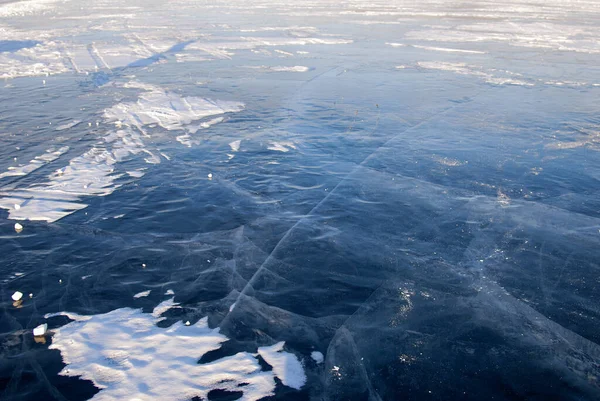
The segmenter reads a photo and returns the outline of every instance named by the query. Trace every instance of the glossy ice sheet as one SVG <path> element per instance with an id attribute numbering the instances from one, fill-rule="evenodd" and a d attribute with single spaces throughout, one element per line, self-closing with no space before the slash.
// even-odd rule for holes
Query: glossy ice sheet
<path id="1" fill-rule="evenodd" d="M 599 5 L 595 2 L 332 2 L 146 2 L 30 0 L 0 3 L 0 100 L 0 236 L 0 398 L 8 400 L 224 399 L 352 400 L 594 400 L 600 396 L 599 250 L 600 238 L 598 93 L 600 89 Z M 49 332 L 35 338 L 31 330 L 46 322 Z M 24 294 L 18 302 L 10 298 L 17 290 Z"/>

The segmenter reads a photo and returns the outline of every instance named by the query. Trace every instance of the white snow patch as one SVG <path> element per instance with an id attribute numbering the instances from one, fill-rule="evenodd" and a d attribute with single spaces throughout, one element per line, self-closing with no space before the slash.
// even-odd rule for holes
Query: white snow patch
<path id="1" fill-rule="evenodd" d="M 53 149 L 46 150 L 46 153 L 36 157 L 27 164 L 14 167 L 9 167 L 7 172 L 0 174 L 0 178 L 20 176 L 24 176 L 55 160 L 57 160 L 60 156 L 68 151 L 70 147 L 66 146 L 57 150 Z"/>
<path id="2" fill-rule="evenodd" d="M 33 335 L 36 336 L 42 336 L 46 334 L 47 329 L 48 325 L 45 323 L 43 324 L 42 324 L 33 329 Z"/>
<path id="3" fill-rule="evenodd" d="M 245 106 L 240 102 L 217 101 L 196 97 L 183 97 L 166 91 L 156 86 L 133 81 L 123 86 L 144 90 L 137 101 L 120 103 L 104 111 L 105 123 L 119 123 L 122 129 L 111 131 L 88 151 L 70 160 L 68 165 L 49 175 L 47 181 L 1 193 L 0 207 L 9 210 L 9 218 L 19 220 L 38 220 L 53 222 L 87 206 L 81 199 L 88 196 L 106 196 L 112 193 L 123 184 L 117 181 L 124 175 L 117 170 L 118 164 L 128 160 L 137 155 L 148 155 L 144 159 L 147 163 L 158 164 L 162 159 L 147 148 L 142 138 L 149 136 L 145 126 L 158 125 L 168 130 L 187 130 L 192 133 L 223 121 L 223 116 L 202 123 L 196 127 L 189 128 L 189 123 L 208 117 L 242 110 Z M 49 162 L 55 160 L 69 149 L 65 147 L 34 158 L 28 165 L 13 168 L 4 173 L 0 177 L 20 175 L 25 175 Z M 140 170 L 126 171 L 132 178 L 140 178 L 144 173 Z M 20 204 L 20 209 L 13 208 L 13 204 Z"/>
<path id="4" fill-rule="evenodd" d="M 296 355 L 285 352 L 282 352 L 285 342 L 282 341 L 269 347 L 258 347 L 258 353 L 268 364 L 272 366 L 274 374 L 281 380 L 283 384 L 291 388 L 300 389 L 306 382 L 306 376 L 302 366 Z"/>
<path id="5" fill-rule="evenodd" d="M 59 374 L 90 380 L 101 390 L 91 399 L 96 400 L 181 400 L 196 397 L 207 399 L 209 391 L 218 389 L 244 392 L 240 400 L 255 401 L 274 394 L 276 376 L 286 385 L 298 389 L 304 385 L 306 378 L 302 366 L 295 355 L 282 351 L 283 342 L 270 347 L 260 347 L 257 352 L 273 367 L 273 371 L 263 371 L 256 357 L 248 352 L 242 352 L 205 364 L 198 364 L 198 360 L 206 353 L 220 348 L 222 343 L 228 340 L 218 329 L 210 329 L 206 317 L 187 327 L 183 322 L 178 322 L 167 328 L 156 327 L 156 323 L 161 320 L 160 315 L 175 304 L 170 300 L 158 305 L 152 314 L 146 314 L 139 310 L 124 308 L 100 315 L 83 316 L 66 312 L 48 315 L 46 317 L 61 315 L 67 316 L 74 321 L 56 330 L 50 348 L 59 350 L 66 366 Z"/>
<path id="6" fill-rule="evenodd" d="M 133 297 L 137 299 L 137 298 L 146 297 L 151 293 L 151 290 L 147 290 L 147 291 L 140 292 L 134 295 Z"/>

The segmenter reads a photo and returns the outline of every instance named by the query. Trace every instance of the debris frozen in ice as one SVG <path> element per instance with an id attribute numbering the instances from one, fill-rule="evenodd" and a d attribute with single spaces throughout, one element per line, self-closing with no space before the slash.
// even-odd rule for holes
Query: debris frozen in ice
<path id="1" fill-rule="evenodd" d="M 45 324 L 42 324 L 33 329 L 33 335 L 36 336 L 41 336 L 45 335 L 48 326 L 47 323 L 43 323 Z"/>
<path id="2" fill-rule="evenodd" d="M 23 293 L 22 293 L 19 291 L 15 291 L 12 296 L 12 300 L 14 301 L 18 301 L 22 299 Z"/>

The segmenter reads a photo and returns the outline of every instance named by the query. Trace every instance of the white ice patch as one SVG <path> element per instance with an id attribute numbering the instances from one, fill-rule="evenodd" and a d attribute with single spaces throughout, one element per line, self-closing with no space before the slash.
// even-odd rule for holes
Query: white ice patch
<path id="1" fill-rule="evenodd" d="M 5 4 L 0 5 L 0 17 L 10 17 L 23 16 L 36 13 L 50 9 L 55 5 L 53 4 L 60 0 L 30 0 L 28 1 L 18 1 L 12 2 Z"/>
<path id="2" fill-rule="evenodd" d="M 453 72 L 460 75 L 468 75 L 477 77 L 488 83 L 495 85 L 508 85 L 529 86 L 533 86 L 534 84 L 523 79 L 521 74 L 508 71 L 495 69 L 485 70 L 481 67 L 464 63 L 444 62 L 433 61 L 431 62 L 418 62 L 417 65 L 421 68 L 427 69 Z"/>
<path id="3" fill-rule="evenodd" d="M 139 310 L 124 308 L 100 315 L 84 316 L 68 313 L 51 314 L 45 317 L 64 315 L 75 320 L 56 330 L 49 348 L 60 350 L 65 366 L 60 375 L 78 377 L 91 381 L 102 390 L 91 399 L 99 401 L 116 400 L 184 400 L 196 397 L 207 399 L 209 391 L 217 389 L 244 392 L 240 400 L 253 401 L 274 395 L 275 377 L 279 377 L 283 384 L 298 389 L 307 381 L 302 366 L 295 355 L 282 351 L 283 342 L 270 347 L 260 347 L 257 352 L 273 367 L 273 371 L 263 371 L 256 357 L 250 353 L 242 352 L 205 364 L 198 364 L 198 360 L 208 352 L 218 349 L 229 338 L 219 333 L 219 328 L 209 329 L 206 317 L 191 325 L 178 322 L 167 328 L 156 327 L 156 323 L 161 320 L 160 315 L 175 304 L 170 300 L 162 303 L 149 315 Z"/>
<path id="4" fill-rule="evenodd" d="M 596 39 L 600 31 L 597 26 L 566 24 L 562 21 L 556 22 L 540 20 L 544 17 L 539 14 L 539 9 L 533 15 L 538 20 L 514 22 L 510 18 L 505 21 L 481 22 L 464 25 L 451 25 L 407 32 L 406 37 L 412 40 L 463 43 L 506 43 L 512 46 L 557 51 L 566 51 L 595 54 L 600 52 L 600 46 Z"/>
<path id="5" fill-rule="evenodd" d="M 271 141 L 270 144 L 267 149 L 275 151 L 286 152 L 287 152 L 291 149 L 296 149 L 296 147 L 294 143 L 287 141 L 282 141 L 278 142 L 274 141 Z"/>
<path id="6" fill-rule="evenodd" d="M 55 128 L 56 131 L 60 131 L 65 130 L 72 128 L 81 123 L 81 121 L 79 120 L 74 120 L 74 121 L 60 125 Z"/>
<path id="7" fill-rule="evenodd" d="M 264 70 L 270 72 L 306 72 L 310 70 L 310 68 L 305 66 L 259 66 L 257 67 L 250 67 L 252 68 Z"/>
<path id="8" fill-rule="evenodd" d="M 318 351 L 314 351 L 312 352 L 311 353 L 311 357 L 317 364 L 321 364 L 324 360 L 324 357 L 322 353 Z"/>
<path id="9" fill-rule="evenodd" d="M 63 154 L 69 150 L 69 146 L 65 146 L 57 150 L 51 149 L 47 150 L 46 153 L 36 157 L 27 164 L 13 167 L 9 167 L 7 171 L 0 174 L 0 178 L 20 176 L 25 176 L 32 172 L 49 163 L 59 158 Z"/>
<path id="10" fill-rule="evenodd" d="M 46 334 L 48 325 L 45 323 L 43 324 L 42 324 L 33 329 L 33 335 L 36 336 L 42 336 Z"/>
<path id="11" fill-rule="evenodd" d="M 64 73 L 70 71 L 70 67 L 64 62 L 64 55 L 60 52 L 60 44 L 50 41 L 30 48 L 26 48 L 13 52 L 0 53 L 0 78 L 14 78 L 18 77 L 52 75 Z"/>
<path id="12" fill-rule="evenodd" d="M 425 50 L 443 52 L 459 53 L 476 54 L 486 54 L 486 52 L 482 51 L 473 50 L 459 49 L 454 48 L 438 47 L 426 46 L 416 45 L 412 45 L 412 47 Z"/>
<path id="13" fill-rule="evenodd" d="M 70 160 L 69 164 L 50 175 L 47 182 L 33 185 L 27 188 L 14 190 L 9 193 L 1 193 L 6 197 L 0 198 L 0 207 L 9 210 L 9 218 L 20 220 L 39 220 L 52 222 L 88 206 L 78 201 L 85 196 L 105 196 L 110 194 L 121 185 L 114 182 L 122 176 L 114 171 L 117 163 L 126 160 L 129 156 L 142 152 L 144 148 L 139 134 L 128 129 L 114 132 L 104 138 L 104 142 L 95 146 L 83 154 Z M 16 203 L 20 204 L 20 210 L 14 210 L 9 206 Z"/>
<path id="14" fill-rule="evenodd" d="M 241 144 L 241 140 L 237 140 L 230 143 L 229 144 L 230 147 L 233 152 L 238 152 L 240 148 Z"/>
<path id="15" fill-rule="evenodd" d="M 240 102 L 217 101 L 196 97 L 182 97 L 155 86 L 131 81 L 126 87 L 145 90 L 138 101 L 120 103 L 104 111 L 105 122 L 123 128 L 110 132 L 98 143 L 81 155 L 70 160 L 68 165 L 49 175 L 47 181 L 24 188 L 18 188 L 0 193 L 0 208 L 9 210 L 9 218 L 20 220 L 38 220 L 53 222 L 88 206 L 82 201 L 85 196 L 106 196 L 112 193 L 122 185 L 118 180 L 125 175 L 117 170 L 117 165 L 137 155 L 144 155 L 145 162 L 156 165 L 162 161 L 158 155 L 147 149 L 142 137 L 150 136 L 146 130 L 147 125 L 158 125 L 168 130 L 186 130 L 186 134 L 176 138 L 185 145 L 194 143 L 189 135 L 223 121 L 223 117 L 217 117 L 194 126 L 189 126 L 192 122 L 208 117 L 242 110 L 245 106 Z M 54 160 L 67 151 L 67 147 L 37 157 L 27 165 L 13 168 L 2 174 L 0 178 L 7 176 L 25 175 L 47 163 Z M 139 178 L 145 174 L 141 169 L 126 171 L 131 178 Z M 19 209 L 14 208 L 15 203 L 19 205 Z"/>
<path id="16" fill-rule="evenodd" d="M 202 139 L 198 138 L 194 139 L 192 135 L 197 133 L 197 131 L 202 129 L 206 129 L 225 120 L 223 117 L 218 117 L 204 122 L 200 124 L 193 126 L 189 125 L 186 129 L 187 132 L 185 134 L 177 136 L 176 139 L 177 141 L 186 146 L 191 147 L 192 145 L 196 145 L 200 143 Z"/>
<path id="17" fill-rule="evenodd" d="M 119 122 L 139 129 L 144 132 L 143 126 L 156 124 L 168 130 L 177 130 L 182 129 L 193 122 L 204 118 L 243 110 L 245 104 L 238 102 L 213 100 L 197 97 L 182 97 L 174 93 L 167 92 L 157 86 L 143 85 L 146 92 L 142 93 L 136 102 L 122 102 L 104 111 L 104 117 L 109 122 Z"/>
<path id="18" fill-rule="evenodd" d="M 291 388 L 300 389 L 306 382 L 306 376 L 302 366 L 296 355 L 284 352 L 283 349 L 285 342 L 281 342 L 269 347 L 262 347 L 258 348 L 258 353 L 268 364 L 272 366 L 274 374 L 281 380 L 283 384 Z"/>
<path id="19" fill-rule="evenodd" d="M 133 297 L 137 299 L 137 298 L 146 297 L 151 293 L 151 290 L 147 290 L 147 291 L 140 292 L 134 295 Z"/>

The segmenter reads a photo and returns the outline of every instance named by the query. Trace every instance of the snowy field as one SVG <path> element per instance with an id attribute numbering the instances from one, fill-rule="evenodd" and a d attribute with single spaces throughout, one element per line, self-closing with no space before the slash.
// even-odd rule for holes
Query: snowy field
<path id="1" fill-rule="evenodd" d="M 600 2 L 593 0 L 282 1 L 0 0 L 0 399 L 8 401 L 71 400 L 284 400 L 288 401 L 489 400 L 600 400 Z"/>

